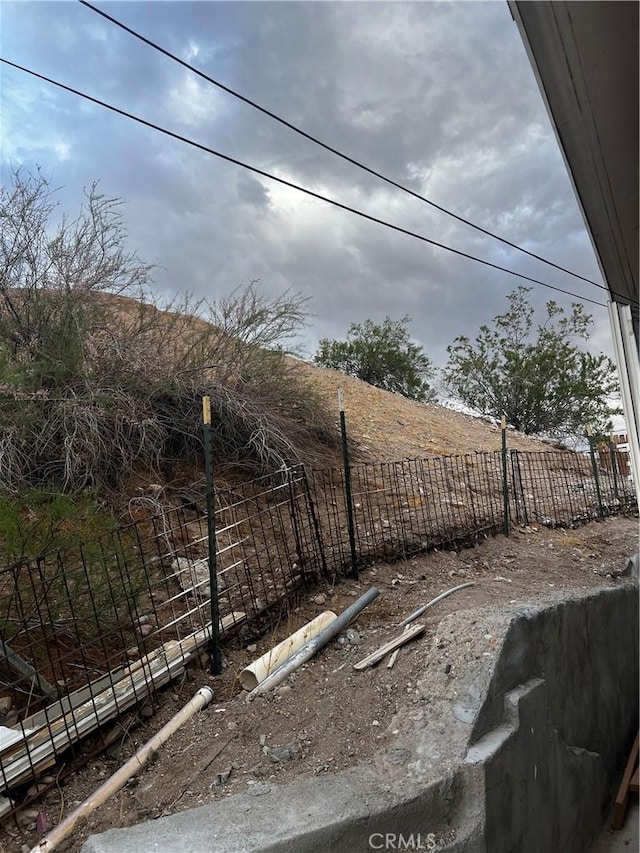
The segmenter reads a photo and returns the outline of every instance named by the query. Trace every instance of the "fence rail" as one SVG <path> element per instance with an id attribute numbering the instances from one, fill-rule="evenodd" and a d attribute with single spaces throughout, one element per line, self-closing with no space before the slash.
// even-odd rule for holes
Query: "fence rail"
<path id="1" fill-rule="evenodd" d="M 207 513 L 193 504 L 163 510 L 151 497 L 131 503 L 136 521 L 95 542 L 14 564 L 0 571 L 0 696 L 12 725 L 0 725 L 0 793 L 20 798 L 20 790 L 90 731 L 118 715 L 179 673 L 189 659 L 211 643 L 211 594 Z M 275 607 L 302 586 L 323 576 L 335 577 L 372 562 L 399 558 L 502 529 L 512 523 L 571 527 L 636 506 L 630 480 L 607 467 L 592 468 L 589 458 L 566 452 L 529 453 L 510 451 L 506 459 L 498 452 L 349 466 L 352 512 L 348 512 L 344 469 L 306 471 L 301 465 L 283 473 L 276 482 L 270 477 L 215 492 L 215 524 L 219 627 L 222 637 L 247 626 L 256 631 Z"/>

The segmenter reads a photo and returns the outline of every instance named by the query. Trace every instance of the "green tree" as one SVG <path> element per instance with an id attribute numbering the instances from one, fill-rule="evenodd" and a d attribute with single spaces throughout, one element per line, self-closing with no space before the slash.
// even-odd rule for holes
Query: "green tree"
<path id="1" fill-rule="evenodd" d="M 444 372 L 444 385 L 462 402 L 483 414 L 496 417 L 505 414 L 509 424 L 523 433 L 561 437 L 584 435 L 585 426 L 590 423 L 598 433 L 610 430 L 609 416 L 618 410 L 611 407 L 609 399 L 618 389 L 614 363 L 604 354 L 594 355 L 580 348 L 579 342 L 587 339 L 592 320 L 580 303 L 573 303 L 569 313 L 552 301 L 546 304 L 546 321 L 534 327 L 534 309 L 528 301 L 529 288 L 521 286 L 508 296 L 510 307 L 505 314 L 496 316 L 492 326 L 482 325 L 474 343 L 460 335 L 448 349 L 449 360 Z"/>
<path id="2" fill-rule="evenodd" d="M 406 316 L 399 320 L 393 320 L 387 317 L 381 325 L 370 321 L 350 324 L 347 341 L 322 339 L 313 361 L 320 366 L 339 370 L 375 386 L 418 401 L 427 401 L 434 398 L 434 393 L 427 380 L 433 375 L 434 371 L 431 361 L 424 353 L 422 347 L 412 342 L 406 327 L 411 318 Z"/>

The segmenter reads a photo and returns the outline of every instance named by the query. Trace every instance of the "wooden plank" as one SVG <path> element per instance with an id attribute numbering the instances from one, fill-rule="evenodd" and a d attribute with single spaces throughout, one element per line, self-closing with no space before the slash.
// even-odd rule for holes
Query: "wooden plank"
<path id="1" fill-rule="evenodd" d="M 629 789 L 632 792 L 639 792 L 640 786 L 640 768 L 636 768 L 635 772 L 630 782 Z"/>
<path id="2" fill-rule="evenodd" d="M 426 624 L 418 624 L 409 628 L 402 634 L 387 643 L 354 665 L 354 670 L 362 670 L 374 665 L 384 658 L 390 652 L 395 650 L 426 631 Z"/>
<path id="3" fill-rule="evenodd" d="M 611 824 L 614 829 L 618 830 L 622 828 L 625 818 L 631 782 L 638 759 L 640 732 L 636 737 L 626 765 L 622 780 L 615 799 L 612 819 Z"/>

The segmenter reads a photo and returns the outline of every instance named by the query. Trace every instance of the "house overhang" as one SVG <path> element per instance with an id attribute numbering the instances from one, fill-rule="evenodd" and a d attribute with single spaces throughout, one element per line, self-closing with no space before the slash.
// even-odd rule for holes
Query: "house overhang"
<path id="1" fill-rule="evenodd" d="M 535 0 L 509 0 L 510 9 L 519 29 L 548 110 L 612 300 L 631 306 L 636 343 L 638 339 L 638 50 L 639 3 L 614 0 L 596 0 L 592 2 L 539 2 Z"/>

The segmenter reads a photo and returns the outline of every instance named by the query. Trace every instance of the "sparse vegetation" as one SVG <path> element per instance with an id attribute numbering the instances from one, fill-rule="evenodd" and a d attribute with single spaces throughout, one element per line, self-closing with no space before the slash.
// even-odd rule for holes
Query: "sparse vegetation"
<path id="1" fill-rule="evenodd" d="M 74 545 L 79 541 L 92 541 L 101 535 L 112 531 L 118 524 L 118 520 L 110 509 L 100 503 L 95 494 L 90 491 L 66 495 L 41 489 L 28 489 L 19 496 L 0 494 L 0 560 L 9 564 L 22 557 L 35 557 L 55 547 L 64 547 Z"/>
<path id="2" fill-rule="evenodd" d="M 160 307 L 149 291 L 152 268 L 126 249 L 126 232 L 119 200 L 101 195 L 94 183 L 77 218 L 56 221 L 55 193 L 41 174 L 26 176 L 17 171 L 13 187 L 0 192 L 0 489 L 7 493 L 35 487 L 68 492 L 79 489 L 118 490 L 134 469 L 161 472 L 174 463 L 201 459 L 201 397 L 206 394 L 212 399 L 216 463 L 241 467 L 252 475 L 276 472 L 304 456 L 306 448 L 336 443 L 334 429 L 310 383 L 295 372 L 286 357 L 286 347 L 307 319 L 306 300 L 291 292 L 269 301 L 255 281 L 214 304 L 188 296 Z"/>

